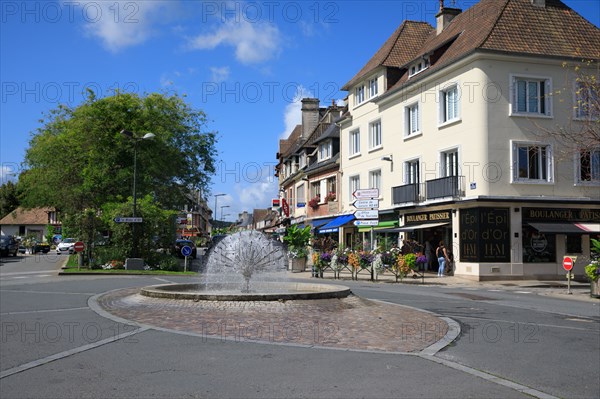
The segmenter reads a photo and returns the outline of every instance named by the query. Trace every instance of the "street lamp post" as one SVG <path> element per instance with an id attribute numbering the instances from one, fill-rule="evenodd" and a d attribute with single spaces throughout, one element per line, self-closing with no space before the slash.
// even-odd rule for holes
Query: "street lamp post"
<path id="1" fill-rule="evenodd" d="M 220 207 L 221 209 L 221 216 L 220 221 L 223 221 L 223 208 L 228 208 L 231 206 L 227 205 L 222 206 Z"/>
<path id="2" fill-rule="evenodd" d="M 142 137 L 137 137 L 133 132 L 123 129 L 120 133 L 125 136 L 132 140 L 134 144 L 134 162 L 133 185 L 133 217 L 136 218 L 137 206 L 137 194 L 136 190 L 137 170 L 137 147 L 139 141 L 144 140 L 155 138 L 155 134 L 151 133 L 147 133 Z M 136 223 L 134 222 L 132 226 L 132 242 L 133 240 L 132 257 L 134 258 L 138 258 L 138 249 L 136 231 Z"/>
<path id="3" fill-rule="evenodd" d="M 216 194 L 214 195 L 215 199 L 214 213 L 213 220 L 217 220 L 218 216 L 217 211 L 218 213 L 217 203 L 218 197 L 227 195 L 223 193 L 219 194 Z"/>

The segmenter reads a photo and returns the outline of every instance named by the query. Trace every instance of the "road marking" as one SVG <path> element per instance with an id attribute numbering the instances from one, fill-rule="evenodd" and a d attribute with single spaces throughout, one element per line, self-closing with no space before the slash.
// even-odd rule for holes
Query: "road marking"
<path id="1" fill-rule="evenodd" d="M 514 293 L 523 294 L 530 294 L 533 292 L 527 291 L 513 291 Z"/>
<path id="2" fill-rule="evenodd" d="M 448 360 L 429 355 L 418 355 L 421 357 L 446 366 L 483 379 L 490 382 L 495 383 L 534 397 L 542 399 L 559 399 L 556 397 L 551 395 L 537 390 L 491 374 Z"/>
<path id="3" fill-rule="evenodd" d="M 68 308 L 58 309 L 38 310 L 26 311 L 8 312 L 0 313 L 0 316 L 10 315 L 25 314 L 39 313 L 58 312 L 66 311 L 79 310 L 90 310 L 90 308 L 88 307 L 78 307 L 76 308 Z"/>
<path id="4" fill-rule="evenodd" d="M 69 350 L 65 351 L 40 359 L 0 372 L 0 379 L 13 375 L 17 373 L 31 369 L 49 363 L 53 361 L 62 359 L 82 352 L 97 348 L 98 347 L 139 333 L 147 330 L 149 328 L 143 327 L 133 331 L 120 334 L 114 336 L 97 342 L 85 345 Z"/>

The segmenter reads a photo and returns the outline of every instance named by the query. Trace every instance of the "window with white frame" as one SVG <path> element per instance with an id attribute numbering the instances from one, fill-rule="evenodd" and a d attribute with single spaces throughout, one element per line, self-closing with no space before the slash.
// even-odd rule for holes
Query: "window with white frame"
<path id="1" fill-rule="evenodd" d="M 337 192 L 336 181 L 336 177 L 334 176 L 332 177 L 327 178 L 327 195 L 329 196 L 333 195 L 334 199 Z"/>
<path id="2" fill-rule="evenodd" d="M 512 79 L 512 114 L 542 115 L 551 116 L 551 103 L 550 99 L 551 87 L 551 81 L 547 78 L 542 78 L 522 77 L 514 76 Z"/>
<path id="3" fill-rule="evenodd" d="M 318 156 L 318 161 L 322 161 L 331 158 L 332 148 L 332 142 L 331 140 L 327 140 L 323 142 L 322 141 L 319 145 Z"/>
<path id="4" fill-rule="evenodd" d="M 379 190 L 380 193 L 381 191 L 381 170 L 375 170 L 369 172 L 369 188 L 375 188 Z"/>
<path id="5" fill-rule="evenodd" d="M 575 114 L 577 119 L 591 119 L 593 120 L 600 119 L 600 83 L 596 82 L 591 82 L 586 79 L 577 82 L 575 92 Z"/>
<path id="6" fill-rule="evenodd" d="M 440 92 L 440 123 L 444 123 L 449 122 L 460 119 L 459 112 L 459 96 L 458 87 L 459 86 L 455 85 Z"/>
<path id="7" fill-rule="evenodd" d="M 406 124 L 405 122 L 406 127 L 405 136 L 408 137 L 420 133 L 421 128 L 420 125 L 420 112 L 418 103 L 415 103 L 406 107 L 405 108 L 405 116 Z"/>
<path id="8" fill-rule="evenodd" d="M 577 178 L 577 183 L 589 183 L 600 184 L 600 146 L 592 149 L 585 149 L 581 150 L 578 157 Z"/>
<path id="9" fill-rule="evenodd" d="M 369 124 L 369 148 L 372 149 L 377 148 L 382 146 L 382 141 L 381 120 Z"/>
<path id="10" fill-rule="evenodd" d="M 353 131 L 352 131 L 348 134 L 350 135 L 349 142 L 349 155 L 351 156 L 355 155 L 360 154 L 360 130 L 358 129 Z"/>
<path id="11" fill-rule="evenodd" d="M 349 197 L 350 201 L 354 201 L 353 193 L 356 191 L 360 189 L 360 178 L 359 174 L 354 176 L 350 176 L 349 179 L 349 186 L 348 184 L 349 190 Z"/>
<path id="12" fill-rule="evenodd" d="M 378 95 L 378 82 L 377 78 L 374 78 L 369 80 L 369 96 L 370 98 L 374 97 Z"/>
<path id="13" fill-rule="evenodd" d="M 299 167 L 300 169 L 304 168 L 307 164 L 307 155 L 305 151 L 303 151 L 300 156 L 299 159 Z"/>
<path id="14" fill-rule="evenodd" d="M 418 61 L 412 64 L 409 68 L 409 77 L 411 77 L 421 72 L 429 67 L 429 60 L 426 56 Z"/>
<path id="15" fill-rule="evenodd" d="M 296 191 L 296 206 L 300 206 L 298 207 L 304 206 L 301 204 L 305 204 L 306 201 L 305 196 L 305 185 L 304 183 L 297 186 Z"/>
<path id="16" fill-rule="evenodd" d="M 364 102 L 365 100 L 365 87 L 364 85 L 360 85 L 355 88 L 355 106 L 360 104 Z"/>
<path id="17" fill-rule="evenodd" d="M 552 147 L 546 144 L 518 143 L 513 143 L 512 159 L 513 165 L 513 181 L 522 182 L 553 182 L 553 172 Z"/>
<path id="18" fill-rule="evenodd" d="M 404 165 L 405 166 L 404 170 L 404 174 L 405 184 L 419 184 L 420 180 L 420 172 L 419 159 L 414 160 L 406 161 Z"/>
<path id="19" fill-rule="evenodd" d="M 320 181 L 316 181 L 318 182 L 312 182 L 311 185 L 311 199 L 316 197 L 321 198 L 321 185 Z"/>
<path id="20" fill-rule="evenodd" d="M 447 151 L 441 153 L 441 160 L 440 164 L 441 168 L 441 177 L 459 176 L 458 149 Z"/>

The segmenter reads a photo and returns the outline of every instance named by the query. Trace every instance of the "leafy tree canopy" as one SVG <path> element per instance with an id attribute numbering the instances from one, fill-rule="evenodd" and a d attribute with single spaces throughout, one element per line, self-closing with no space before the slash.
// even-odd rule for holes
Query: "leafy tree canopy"
<path id="1" fill-rule="evenodd" d="M 2 218 L 17 208 L 19 205 L 17 186 L 11 181 L 8 181 L 0 186 L 0 219 Z"/>
<path id="2" fill-rule="evenodd" d="M 104 203 L 123 201 L 132 194 L 134 159 L 134 147 L 137 141 L 137 176 L 136 191 L 139 197 L 149 194 L 156 200 L 168 207 L 183 203 L 183 195 L 190 189 L 206 190 L 215 171 L 216 143 L 216 133 L 206 129 L 207 118 L 203 111 L 194 109 L 179 96 L 155 93 L 143 95 L 117 93 L 112 96 L 99 99 L 90 91 L 86 100 L 77 107 L 60 106 L 53 110 L 40 121 L 44 125 L 33 133 L 24 161 L 24 170 L 19 179 L 19 188 L 22 192 L 22 201 L 25 206 L 53 206 L 66 213 L 80 212 L 85 209 L 100 209 Z M 152 140 L 133 140 L 119 133 L 124 129 L 133 132 L 138 138 L 149 132 L 156 134 Z"/>

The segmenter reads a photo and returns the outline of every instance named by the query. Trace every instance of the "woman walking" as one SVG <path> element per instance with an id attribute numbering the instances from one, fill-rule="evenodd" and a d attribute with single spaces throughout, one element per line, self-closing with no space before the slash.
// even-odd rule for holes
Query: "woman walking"
<path id="1" fill-rule="evenodd" d="M 436 250 L 436 256 L 438 259 L 439 268 L 438 269 L 438 277 L 443 277 L 444 275 L 445 268 L 446 262 L 449 262 L 448 254 L 445 246 L 443 241 L 440 241 L 438 246 Z"/>

